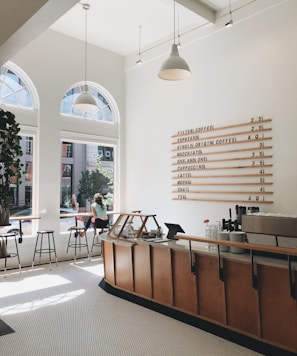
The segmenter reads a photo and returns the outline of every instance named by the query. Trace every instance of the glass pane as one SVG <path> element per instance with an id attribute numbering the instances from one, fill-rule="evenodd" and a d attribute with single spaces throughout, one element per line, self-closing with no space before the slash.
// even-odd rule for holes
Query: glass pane
<path id="1" fill-rule="evenodd" d="M 5 101 L 6 104 L 15 105 L 17 105 L 18 102 L 17 95 L 13 93 L 14 94 L 12 94 L 8 96 L 6 96 Z"/>
<path id="2" fill-rule="evenodd" d="M 2 84 L 1 82 L 0 90 L 0 94 L 1 98 L 4 98 L 8 96 L 9 95 L 11 95 L 12 91 L 7 84 L 3 82 Z"/>
<path id="3" fill-rule="evenodd" d="M 0 103 L 4 103 L 10 105 L 29 108 L 33 108 L 33 103 L 32 96 L 30 90 L 19 76 L 4 66 L 0 67 Z"/>
<path id="4" fill-rule="evenodd" d="M 33 107 L 32 99 L 28 89 L 27 88 L 23 88 L 19 93 L 19 99 L 18 101 L 19 105 L 26 107 Z"/>

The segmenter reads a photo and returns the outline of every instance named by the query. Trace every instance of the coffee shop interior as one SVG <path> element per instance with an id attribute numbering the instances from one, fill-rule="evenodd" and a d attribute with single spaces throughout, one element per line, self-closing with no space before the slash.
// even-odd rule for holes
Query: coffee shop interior
<path id="1" fill-rule="evenodd" d="M 247 243 L 269 246 L 271 250 L 257 253 L 258 258 L 275 258 L 271 265 L 281 264 L 287 278 L 290 309 L 283 313 L 296 315 L 288 324 L 297 333 L 296 275 L 297 237 L 295 222 L 297 215 L 297 139 L 297 66 L 297 0 L 147 0 L 107 1 L 101 0 L 25 1 L 11 0 L 0 4 L 0 108 L 13 113 L 20 126 L 20 134 L 24 140 L 24 158 L 23 195 L 19 192 L 19 202 L 33 219 L 21 222 L 24 234 L 9 242 L 14 249 L 17 243 L 19 258 L 0 258 L 0 281 L 6 294 L 13 284 L 18 284 L 45 272 L 50 286 L 54 274 L 66 279 L 69 264 L 78 270 L 78 277 L 84 279 L 83 272 L 90 274 L 82 288 L 89 289 L 89 303 L 98 306 L 95 295 L 124 318 L 139 314 L 146 319 L 150 334 L 145 345 L 134 336 L 139 332 L 128 325 L 124 333 L 112 326 L 109 331 L 119 335 L 92 336 L 101 346 L 89 346 L 83 337 L 71 335 L 76 327 L 83 333 L 86 321 L 82 328 L 71 324 L 69 334 L 78 341 L 64 340 L 69 350 L 53 344 L 44 347 L 44 352 L 26 341 L 17 349 L 9 342 L 18 338 L 19 313 L 6 313 L 13 303 L 4 295 L 0 316 L 15 331 L 1 337 L 6 355 L 23 351 L 22 355 L 48 355 L 57 347 L 56 355 L 137 355 L 141 351 L 146 355 L 239 355 L 297 353 L 297 336 L 276 336 L 266 329 L 266 319 L 272 324 L 278 320 L 261 315 L 257 331 L 242 331 L 238 325 L 227 329 L 235 332 L 230 336 L 205 328 L 211 336 L 200 335 L 203 327 L 168 314 L 172 318 L 157 320 L 165 316 L 146 308 L 141 309 L 139 300 L 112 296 L 118 288 L 122 293 L 129 292 L 129 288 L 117 285 L 120 264 L 116 257 L 120 247 L 112 242 L 113 254 L 109 255 L 110 240 L 93 245 L 93 229 L 87 230 L 89 252 L 84 247 L 78 252 L 69 238 L 69 228 L 76 222 L 82 227 L 90 209 L 94 191 L 87 196 L 74 189 L 82 180 L 82 162 L 87 162 L 87 169 L 98 168 L 96 152 L 102 153 L 101 170 L 112 174 L 112 181 L 102 194 L 112 196 L 109 211 L 110 229 L 122 213 L 140 214 L 142 220 L 152 216 L 158 227 L 147 221 L 148 237 L 174 238 L 175 234 L 185 236 L 185 240 L 172 240 L 189 250 L 192 276 L 206 257 L 192 261 L 191 247 L 212 255 L 215 262 L 225 250 L 236 259 L 244 255 L 250 263 L 250 255 L 239 243 Z M 40 265 L 32 267 L 37 231 L 53 231 L 55 253 L 43 254 Z M 74 214 L 64 217 L 70 211 L 66 201 L 74 193 L 79 197 L 80 222 Z M 255 273 L 252 253 L 252 277 L 257 279 L 252 288 L 261 290 L 260 283 L 265 280 L 261 267 Z M 101 316 L 97 321 L 88 313 L 93 322 L 90 327 L 100 330 L 101 323 L 112 323 L 100 306 Z M 157 323 L 163 325 L 169 341 L 162 344 L 162 336 L 151 334 Z M 229 246 L 202 242 L 205 238 L 217 240 L 240 242 Z M 218 325 L 233 323 L 227 307 L 226 320 L 213 322 Z M 109 279 L 110 258 L 117 278 Z M 76 105 L 83 96 L 89 101 L 83 108 Z M 204 309 L 201 295 L 197 291 L 199 308 Z M 137 280 L 133 279 L 133 295 L 144 297 L 135 291 Z M 39 325 L 40 321 L 34 315 L 27 320 Z M 127 237 L 118 225 L 121 233 L 109 238 Z M 52 324 L 53 317 L 47 309 L 45 315 Z M 18 303 L 26 299 L 25 292 L 21 292 Z M 254 219 L 271 219 L 268 224 L 259 222 Z M 101 279 L 110 286 L 97 287 Z M 211 324 L 216 317 L 201 318 Z M 74 159 L 77 169 L 68 171 Z M 81 295 L 72 295 L 69 299 L 81 299 Z M 82 241 L 77 233 L 70 238 Z M 82 311 L 78 311 L 79 318 L 86 319 Z M 26 155 L 33 146 L 30 159 Z M 183 306 L 174 310 L 185 312 Z M 198 238 L 189 243 L 188 237 Z M 17 77 L 18 84 L 10 86 Z M 169 340 L 176 332 L 176 340 Z M 241 340 L 242 334 L 249 339 Z"/>

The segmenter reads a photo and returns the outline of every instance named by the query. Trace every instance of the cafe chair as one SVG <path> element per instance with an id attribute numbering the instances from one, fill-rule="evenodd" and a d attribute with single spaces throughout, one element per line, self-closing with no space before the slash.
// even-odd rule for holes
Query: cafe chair
<path id="1" fill-rule="evenodd" d="M 77 254 L 77 250 L 81 251 L 82 248 L 86 248 L 87 252 L 87 256 L 89 260 L 89 249 L 88 244 L 86 231 L 84 227 L 75 226 L 71 226 L 69 230 L 70 231 L 66 253 L 68 253 L 69 248 L 74 248 L 74 261 L 76 261 Z"/>
<path id="2" fill-rule="evenodd" d="M 55 257 L 56 265 L 58 264 L 54 237 L 54 231 L 52 230 L 39 230 L 41 231 L 37 231 L 37 234 L 35 246 L 32 263 L 32 268 L 33 270 L 34 266 L 36 254 L 39 254 L 39 264 L 40 266 L 41 256 L 43 254 L 48 254 L 49 256 L 50 270 L 51 268 L 51 264 L 52 260 L 51 258 L 51 254 L 54 253 Z"/>
<path id="3" fill-rule="evenodd" d="M 18 263 L 20 274 L 21 272 L 21 266 L 19 254 L 17 238 L 17 234 L 16 232 L 12 232 L 10 233 L 0 233 L 0 259 L 4 259 L 4 275 L 6 278 L 7 263 L 7 259 L 10 258 L 17 257 L 18 259 Z M 8 246 L 8 241 L 13 239 L 15 243 L 15 251 L 13 252 L 10 251 L 10 246 Z"/>

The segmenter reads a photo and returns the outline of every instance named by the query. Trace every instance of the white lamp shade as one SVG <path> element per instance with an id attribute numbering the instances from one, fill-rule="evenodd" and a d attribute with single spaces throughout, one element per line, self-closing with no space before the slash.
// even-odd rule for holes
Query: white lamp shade
<path id="1" fill-rule="evenodd" d="M 76 98 L 74 105 L 75 108 L 81 111 L 87 111 L 94 110 L 98 108 L 97 104 L 93 96 L 89 93 L 88 92 L 88 86 L 86 85 L 85 84 L 83 92 Z"/>
<path id="2" fill-rule="evenodd" d="M 163 64 L 158 74 L 159 78 L 166 80 L 182 80 L 188 78 L 191 74 L 191 72 L 188 65 L 184 59 L 179 56 L 178 48 L 177 44 L 173 44 L 172 47 L 170 56 Z"/>

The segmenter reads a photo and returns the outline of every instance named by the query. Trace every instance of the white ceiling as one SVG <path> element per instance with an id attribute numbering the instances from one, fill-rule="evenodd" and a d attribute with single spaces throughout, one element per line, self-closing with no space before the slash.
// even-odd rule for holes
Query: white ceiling
<path id="1" fill-rule="evenodd" d="M 127 55 L 138 51 L 139 47 L 139 26 L 141 26 L 141 49 L 161 41 L 169 36 L 173 37 L 174 19 L 174 4 L 173 0 L 82 0 L 72 8 L 49 28 L 72 37 L 84 40 L 85 34 L 85 11 L 82 6 L 83 3 L 87 3 L 91 6 L 87 13 L 87 39 L 88 43 L 99 46 L 122 55 Z M 182 32 L 209 22 L 210 21 L 178 3 L 184 3 L 188 6 L 196 6 L 201 14 L 203 10 L 215 13 L 223 9 L 228 13 L 229 5 L 229 0 L 176 0 L 176 31 Z M 231 9 L 236 1 L 231 0 Z"/>
<path id="2" fill-rule="evenodd" d="M 0 66 L 15 55 L 31 41 L 48 28 L 81 40 L 85 39 L 85 17 L 87 13 L 87 25 L 88 43 L 101 47 L 125 56 L 138 52 L 139 46 L 139 26 L 141 26 L 141 51 L 149 49 L 173 38 L 174 10 L 174 0 L 168 0 L 32 0 L 28 1 L 12 0 L 0 0 Z M 192 31 L 204 25 L 210 26 L 221 18 L 229 20 L 229 1 L 230 1 L 232 13 L 236 16 L 238 11 L 244 8 L 250 9 L 247 13 L 260 11 L 286 0 L 176 0 L 176 33 L 181 33 L 181 44 L 183 44 L 183 35 Z M 90 3 L 90 10 L 86 12 L 82 7 L 82 3 Z"/>

